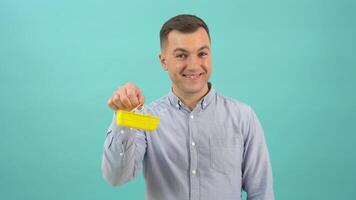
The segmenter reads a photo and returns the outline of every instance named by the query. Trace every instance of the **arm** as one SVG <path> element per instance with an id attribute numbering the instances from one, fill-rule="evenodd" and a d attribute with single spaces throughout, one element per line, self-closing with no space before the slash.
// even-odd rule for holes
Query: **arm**
<path id="1" fill-rule="evenodd" d="M 242 183 L 242 188 L 246 191 L 248 200 L 274 200 L 273 181 L 271 165 L 268 151 L 264 136 L 263 130 L 257 117 L 253 110 L 250 108 L 249 120 L 248 121 L 246 133 L 244 133 L 244 148 L 242 170 L 243 168 Z"/>
<path id="2" fill-rule="evenodd" d="M 120 185 L 125 183 L 131 180 L 138 175 L 139 170 L 139 166 L 143 158 L 146 151 L 146 138 L 145 133 L 137 130 L 123 127 L 116 125 L 115 115 L 111 125 L 109 128 L 108 133 L 105 140 L 104 147 L 103 157 L 102 162 L 102 173 L 105 180 L 112 185 Z"/>
<path id="3" fill-rule="evenodd" d="M 139 166 L 145 154 L 147 145 L 145 132 L 134 129 L 119 127 L 116 123 L 116 112 L 109 128 L 105 142 L 102 163 L 102 173 L 105 180 L 112 185 L 117 185 L 125 183 L 129 181 L 138 175 Z M 108 105 L 113 111 L 122 110 L 131 110 L 144 104 L 144 96 L 138 87 L 132 83 L 127 83 L 114 92 L 114 94 L 108 99 Z"/>

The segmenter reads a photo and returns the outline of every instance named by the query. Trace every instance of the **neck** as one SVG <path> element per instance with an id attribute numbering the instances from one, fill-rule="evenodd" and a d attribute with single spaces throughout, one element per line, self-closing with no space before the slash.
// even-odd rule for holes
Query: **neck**
<path id="1" fill-rule="evenodd" d="M 173 93 L 177 96 L 178 96 L 180 100 L 184 103 L 184 105 L 188 106 L 190 110 L 193 110 L 198 102 L 200 100 L 209 92 L 209 88 L 207 83 L 206 86 L 200 91 L 196 93 L 186 93 L 182 92 L 174 87 L 171 89 L 173 89 Z"/>

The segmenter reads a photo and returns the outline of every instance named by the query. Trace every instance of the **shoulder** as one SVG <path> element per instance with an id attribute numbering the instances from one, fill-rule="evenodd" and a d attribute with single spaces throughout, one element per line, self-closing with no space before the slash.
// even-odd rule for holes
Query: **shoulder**
<path id="1" fill-rule="evenodd" d="M 217 92 L 216 93 L 216 97 L 217 105 L 220 106 L 218 105 L 225 107 L 225 108 L 231 110 L 232 112 L 239 113 L 240 115 L 247 116 L 245 115 L 249 116 L 253 110 L 251 106 L 246 103 L 236 99 L 226 96 L 223 95 Z"/>
<path id="2" fill-rule="evenodd" d="M 144 106 L 144 112 L 152 114 L 159 113 L 168 109 L 169 107 L 169 100 L 167 95 L 165 96 L 164 96 L 155 100 L 148 104 Z"/>
<path id="3" fill-rule="evenodd" d="M 224 109 L 224 114 L 231 116 L 232 120 L 237 123 L 243 136 L 247 137 L 251 131 L 251 126 L 255 129 L 259 128 L 261 126 L 253 108 L 249 105 L 245 103 L 235 99 L 221 95 L 222 94 L 217 94 L 217 98 L 223 106 L 225 110 Z"/>

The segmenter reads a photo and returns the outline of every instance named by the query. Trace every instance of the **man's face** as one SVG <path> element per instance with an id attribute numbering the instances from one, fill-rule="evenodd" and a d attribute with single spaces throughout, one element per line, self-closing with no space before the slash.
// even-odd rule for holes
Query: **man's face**
<path id="1" fill-rule="evenodd" d="M 162 65 L 165 70 L 167 70 L 172 81 L 173 90 L 177 93 L 183 95 L 193 95 L 198 94 L 204 95 L 208 88 L 207 83 L 211 74 L 211 60 L 210 41 L 207 33 L 203 27 L 192 33 L 184 33 L 174 30 L 169 33 L 165 44 L 159 57 Z"/>

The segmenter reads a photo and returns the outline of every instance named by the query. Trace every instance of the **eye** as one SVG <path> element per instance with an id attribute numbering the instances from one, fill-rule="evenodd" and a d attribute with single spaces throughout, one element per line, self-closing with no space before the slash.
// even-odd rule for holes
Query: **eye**
<path id="1" fill-rule="evenodd" d="M 209 54 L 206 52 L 200 52 L 199 55 L 199 57 L 205 57 Z"/>
<path id="2" fill-rule="evenodd" d="M 177 54 L 176 57 L 177 58 L 181 60 L 188 58 L 187 57 L 187 55 L 185 54 Z"/>

